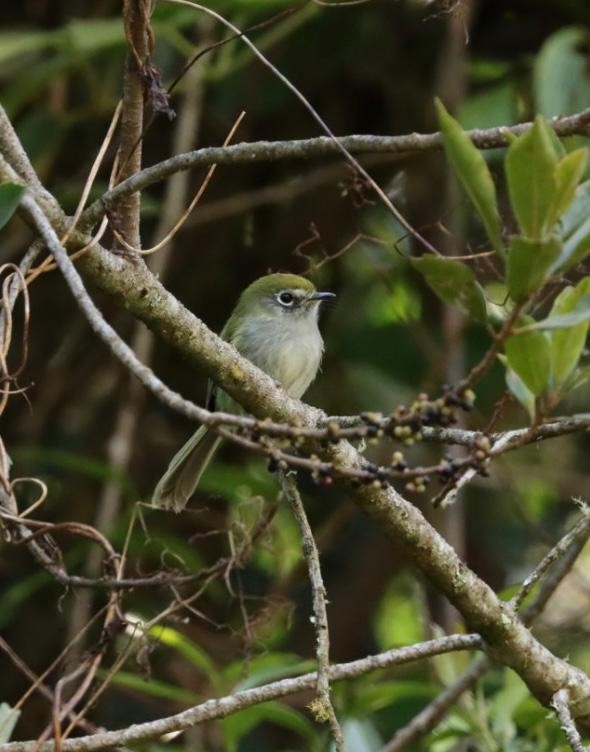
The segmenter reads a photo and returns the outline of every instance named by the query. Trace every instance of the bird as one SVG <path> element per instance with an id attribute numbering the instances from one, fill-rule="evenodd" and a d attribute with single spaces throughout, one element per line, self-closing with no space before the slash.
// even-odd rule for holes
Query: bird
<path id="1" fill-rule="evenodd" d="M 246 358 L 277 381 L 280 386 L 292 397 L 301 398 L 319 371 L 324 348 L 318 322 L 321 303 L 335 297 L 334 293 L 316 290 L 314 284 L 305 277 L 284 273 L 274 273 L 258 278 L 243 291 L 221 334 L 222 339 L 230 343 Z M 166 471 L 155 487 L 152 496 L 152 506 L 178 512 L 184 508 L 195 491 L 203 473 L 221 443 L 221 438 L 205 426 L 201 426 L 172 458 Z M 208 386 L 207 409 L 244 415 L 244 409 L 232 398 L 210 381 Z"/>

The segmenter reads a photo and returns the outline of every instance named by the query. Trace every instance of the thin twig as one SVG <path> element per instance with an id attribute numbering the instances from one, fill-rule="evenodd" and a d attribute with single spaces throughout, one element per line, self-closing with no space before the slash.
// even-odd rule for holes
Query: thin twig
<path id="1" fill-rule="evenodd" d="M 125 474 L 132 459 L 139 419 L 146 394 L 142 386 L 130 373 L 126 373 L 125 393 L 114 423 L 113 431 L 107 446 L 107 463 L 118 474 Z M 192 148 L 197 142 L 202 110 L 204 68 L 200 66 L 188 70 L 187 87 L 175 124 L 172 141 L 173 154 Z M 162 236 L 186 200 L 189 177 L 188 173 L 177 173 L 166 183 L 159 221 L 154 233 L 155 238 Z M 95 522 L 96 528 L 108 536 L 113 528 L 122 498 L 122 487 L 116 476 L 105 482 L 99 502 Z M 140 361 L 149 365 L 155 340 L 151 331 L 136 320 L 130 345 Z M 72 610 L 68 631 L 74 634 L 89 617 L 93 596 L 91 592 L 80 592 Z M 159 254 L 150 258 L 147 263 L 151 270 L 161 281 L 165 278 L 174 245 L 169 241 Z M 89 554 L 85 567 L 86 582 L 82 587 L 88 589 L 88 583 L 99 576 L 102 559 L 100 550 L 94 548 Z M 158 584 L 154 580 L 164 573 L 163 587 L 199 580 L 200 574 L 174 576 L 176 573 L 159 572 L 154 578 L 143 578 L 148 587 Z M 129 588 L 129 578 L 110 578 L 108 587 Z"/>
<path id="2" fill-rule="evenodd" d="M 588 748 L 583 745 L 581 737 L 575 725 L 571 712 L 569 704 L 569 693 L 567 689 L 563 688 L 554 694 L 551 704 L 555 710 L 562 729 L 573 752 L 588 752 Z"/>
<path id="3" fill-rule="evenodd" d="M 468 690 L 491 666 L 491 662 L 487 656 L 481 656 L 474 661 L 461 677 L 447 687 L 430 703 L 411 720 L 408 724 L 398 731 L 388 743 L 382 748 L 380 752 L 400 752 L 408 749 L 411 744 L 434 728 L 464 692 Z"/>
<path id="4" fill-rule="evenodd" d="M 179 154 L 142 170 L 132 177 L 122 182 L 89 207 L 83 216 L 84 227 L 89 227 L 96 223 L 103 215 L 107 206 L 119 197 L 144 189 L 178 172 L 213 163 L 224 164 L 237 164 L 274 161 L 289 159 L 309 159 L 341 153 L 340 147 L 344 147 L 349 153 L 360 154 L 382 153 L 387 154 L 405 154 L 443 148 L 442 134 L 436 132 L 428 134 L 413 133 L 399 136 L 352 135 L 337 138 L 335 143 L 333 139 L 325 136 L 301 140 L 249 142 L 225 147 L 206 147 L 190 152 Z M 466 133 L 478 148 L 485 149 L 506 146 L 512 136 L 521 134 L 532 128 L 533 122 L 526 122 L 513 126 L 471 130 Z M 549 120 L 558 137 L 577 134 L 587 135 L 590 125 L 590 108 L 574 115 Z"/>
<path id="5" fill-rule="evenodd" d="M 582 517 L 567 534 L 563 536 L 557 544 L 552 547 L 552 548 L 535 568 L 531 574 L 529 574 L 522 584 L 519 590 L 509 602 L 513 609 L 518 610 L 527 596 L 535 585 L 539 580 L 557 560 L 561 559 L 569 550 L 576 550 L 573 545 L 579 542 L 583 545 L 590 534 L 590 511 L 585 507 L 582 508 Z"/>
<path id="6" fill-rule="evenodd" d="M 330 668 L 329 651 L 330 639 L 326 605 L 326 593 L 321 570 L 318 550 L 293 473 L 281 474 L 281 482 L 284 494 L 290 506 L 300 531 L 303 555 L 306 562 L 312 591 L 313 613 L 313 622 L 316 635 L 316 655 L 318 663 L 316 692 L 318 697 L 309 706 L 317 721 L 328 721 L 332 732 L 337 751 L 341 752 L 345 749 L 342 731 L 332 703 L 329 678 Z"/>
<path id="7" fill-rule="evenodd" d="M 37 692 L 52 703 L 54 695 L 52 691 L 46 684 L 39 680 L 37 675 L 15 652 L 2 636 L 0 636 L 0 650 L 5 652 L 19 670 L 31 681 Z M 89 733 L 94 733 L 97 729 L 95 726 L 84 719 L 80 719 L 76 724 Z M 73 715 L 70 711 L 69 716 L 73 718 Z"/>
<path id="8" fill-rule="evenodd" d="M 590 681 L 586 675 L 544 647 L 499 600 L 496 594 L 457 557 L 456 553 L 426 521 L 419 511 L 392 488 L 377 488 L 372 484 L 358 488 L 354 495 L 355 502 L 382 526 L 383 530 L 404 548 L 412 562 L 428 576 L 488 641 L 495 659 L 514 669 L 525 681 L 533 694 L 543 700 L 565 685 L 571 686 L 574 709 L 583 709 L 583 700 L 590 695 Z M 253 412 L 267 411 L 271 415 L 293 423 L 298 422 L 308 426 L 322 417 L 320 412 L 289 398 L 265 376 L 210 332 L 199 320 L 192 316 L 138 265 L 112 258 L 100 248 L 87 258 L 84 268 L 88 276 L 110 292 L 120 291 L 130 310 L 147 322 L 168 341 L 183 349 L 194 361 L 205 365 L 210 373 L 217 375 L 221 386 Z M 30 196 L 25 196 L 23 206 L 49 243 L 71 288 L 88 316 L 97 320 L 92 322 L 93 328 L 108 340 L 112 331 L 100 317 L 46 217 Z M 362 461 L 353 447 L 345 441 L 325 448 L 326 455 L 337 465 L 354 466 Z M 119 352 L 130 362 L 127 350 L 121 349 L 118 341 Z M 59 227 L 63 217 L 50 215 Z M 192 322 L 190 335 L 185 336 L 188 322 Z M 240 371 L 236 376 L 234 364 L 239 364 Z M 168 322 L 174 331 L 165 329 Z"/>
<path id="9" fill-rule="evenodd" d="M 212 699 L 175 715 L 117 730 L 72 739 L 64 740 L 62 747 L 63 752 L 92 752 L 123 744 L 128 745 L 158 738 L 167 733 L 186 729 L 209 720 L 222 718 L 251 706 L 300 692 L 315 689 L 317 682 L 317 671 L 300 676 L 287 678 L 220 698 Z M 407 647 L 396 649 L 348 663 L 331 665 L 329 675 L 330 681 L 338 681 L 364 675 L 369 672 L 407 663 L 458 650 L 472 650 L 483 649 L 479 635 L 469 634 L 443 637 Z M 36 740 L 0 744 L 0 752 L 55 752 L 54 742 L 49 741 L 37 746 Z"/>
<path id="10" fill-rule="evenodd" d="M 205 192 L 217 168 L 217 164 L 213 164 L 209 168 L 205 177 L 196 193 L 186 209 L 181 214 L 172 227 L 155 245 L 147 249 L 137 248 L 127 242 L 121 233 L 119 233 L 116 227 L 112 227 L 113 233 L 117 239 L 127 251 L 145 256 L 150 255 L 158 251 L 168 244 L 182 227 L 189 216 Z M 245 111 L 242 111 L 234 123 L 224 141 L 224 145 L 227 145 L 232 139 L 242 120 L 245 115 Z"/>
<path id="11" fill-rule="evenodd" d="M 379 197 L 385 206 L 410 235 L 428 251 L 435 254 L 439 252 L 415 229 L 395 206 L 387 194 L 354 157 L 346 147 L 339 141 L 326 123 L 304 95 L 259 49 L 240 29 L 223 16 L 210 8 L 188 0 L 167 0 L 167 2 L 187 6 L 205 13 L 218 21 L 238 35 L 254 54 L 297 98 L 328 137 L 335 147 L 353 167 L 357 173 L 363 177 Z"/>

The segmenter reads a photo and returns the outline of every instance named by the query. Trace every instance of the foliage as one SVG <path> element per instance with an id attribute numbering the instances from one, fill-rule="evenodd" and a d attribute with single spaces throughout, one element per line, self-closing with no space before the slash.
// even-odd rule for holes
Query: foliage
<path id="1" fill-rule="evenodd" d="M 426 253 L 376 201 L 364 183 L 342 166 L 309 160 L 221 167 L 182 233 L 166 276 L 169 289 L 219 331 L 244 283 L 272 268 L 307 273 L 339 297 L 321 323 L 327 344 L 324 370 L 308 397 L 332 415 L 393 408 L 464 374 L 497 342 L 496 365 L 478 387 L 477 411 L 466 426 L 521 427 L 519 409 L 494 410 L 505 384 L 533 426 L 560 413 L 588 413 L 586 343 L 590 317 L 590 191 L 586 138 L 556 139 L 549 118 L 585 108 L 590 90 L 586 3 L 572 1 L 567 8 L 544 2 L 506 17 L 483 6 L 471 29 L 466 98 L 447 110 L 443 88 L 447 14 L 434 13 L 429 3 L 371 3 L 331 8 L 314 2 L 295 9 L 284 0 L 219 0 L 210 4 L 244 29 L 276 16 L 275 21 L 247 32 L 314 103 L 336 133 L 400 133 L 440 126 L 445 150 L 444 168 L 433 152 L 414 158 L 369 155 L 366 166 L 441 255 Z M 298 529 L 284 504 L 267 520 L 278 496 L 277 484 L 263 462 L 229 446 L 208 471 L 191 510 L 181 517 L 166 516 L 135 503 L 146 498 L 167 458 L 192 428 L 149 399 L 139 398 L 78 317 L 57 274 L 32 283 L 28 363 L 11 396 L 3 434 L 18 477 L 41 477 L 50 491 L 41 518 L 97 524 L 97 507 L 109 488 L 121 494 L 107 538 L 126 554 L 125 571 L 130 577 L 158 571 L 203 575 L 189 590 L 200 597 L 182 609 L 171 588 L 136 589 L 124 596 L 128 623 L 138 612 L 147 624 L 173 601 L 178 607 L 165 622 L 118 634 L 115 653 L 131 650 L 123 668 L 115 673 L 90 715 L 96 724 L 120 727 L 218 696 L 312 670 L 315 638 Z M 11 18 L 0 35 L 0 96 L 44 182 L 72 212 L 120 93 L 125 44 L 119 4 L 106 2 L 87 12 L 73 3 L 37 3 L 1 10 Z M 329 601 L 333 660 L 346 660 L 424 639 L 440 623 L 454 631 L 456 617 L 383 541 L 382 533 L 351 508 L 345 488 L 319 487 L 304 480 L 306 506 L 320 545 Z M 468 561 L 498 592 L 522 581 L 572 515 L 571 497 L 584 492 L 588 438 L 577 435 L 534 446 L 501 460 L 501 471 L 464 493 L 464 522 L 450 510 Z M 205 89 L 197 146 L 222 144 L 238 111 L 248 110 L 237 141 L 318 136 L 305 113 L 235 40 L 208 52 L 196 65 Z M 566 750 L 558 724 L 510 670 L 498 667 L 472 688 L 415 749 L 448 752 L 459 747 L 520 752 Z M 348 747 L 355 752 L 377 750 L 466 670 L 473 655 L 451 654 L 334 685 L 335 703 Z M 19 547 L 3 546 L 0 624 L 7 641 L 38 674 L 61 652 L 79 596 L 59 586 Z M 330 733 L 307 712 L 308 695 L 251 707 L 197 732 L 194 738 L 147 744 L 146 750 L 328 750 Z M 155 62 L 168 83 L 197 51 L 227 37 L 188 8 L 158 3 L 154 14 Z M 588 662 L 587 621 L 561 600 L 538 628 L 561 656 L 573 650 Z M 0 221 L 3 261 L 19 259 L 31 236 L 13 215 L 23 195 L 19 186 L 0 184 Z M 41 694 L 18 713 L 0 705 L 0 741 L 40 734 L 51 713 Z M 206 379 L 158 344 L 153 355 L 154 371 L 184 395 L 203 397 Z M 530 118 L 535 124 L 503 150 L 477 150 L 464 129 L 507 125 Z M 128 465 L 119 470 L 106 458 L 119 408 L 129 407 L 137 419 Z M 170 156 L 176 124 L 156 118 L 143 138 L 146 165 Z M 67 569 L 84 574 L 95 554 L 95 541 L 65 542 Z M 3 655 L 0 696 L 14 705 L 29 685 Z M 144 238 L 153 235 L 164 205 L 164 191 L 155 185 L 144 192 Z M 97 294 L 97 301 L 130 342 L 130 323 Z M 400 445 L 415 465 L 432 463 L 432 448 Z M 384 442 L 366 451 L 377 462 L 390 462 L 391 446 Z M 191 82 L 182 81 L 172 98 L 180 117 Z M 103 643 L 95 624 L 82 639 L 82 652 Z M 15 487 L 23 509 L 35 499 L 37 490 Z M 90 196 L 102 195 L 110 177 L 104 167 Z M 461 192 L 447 191 L 441 170 L 453 173 Z M 88 598 L 96 611 L 107 603 L 102 590 Z M 570 600 L 587 603 L 587 595 L 573 583 Z M 457 260 L 446 253 L 456 240 Z"/>
<path id="2" fill-rule="evenodd" d="M 581 182 L 586 170 L 587 148 L 577 149 L 566 154 L 547 122 L 539 115 L 532 127 L 514 140 L 506 152 L 505 167 L 508 192 L 521 235 L 510 236 L 507 252 L 501 247 L 496 193 L 489 169 L 479 153 L 456 120 L 450 116 L 439 101 L 437 105 L 446 151 L 467 194 L 483 221 L 491 243 L 505 259 L 505 282 L 510 298 L 505 304 L 507 317 L 513 305 L 518 313 L 516 330 L 506 337 L 505 345 L 507 386 L 529 414 L 534 415 L 533 405 L 538 399 L 542 410 L 551 409 L 567 394 L 567 379 L 576 371 L 584 346 L 590 314 L 590 298 L 586 293 L 590 277 L 583 278 L 575 288 L 567 287 L 560 293 L 547 319 L 536 320 L 524 313 L 537 303 L 542 290 L 566 268 L 582 261 L 590 250 L 587 237 L 577 238 L 575 251 L 566 237 L 572 224 L 583 223 L 590 212 L 586 184 Z M 476 321 L 486 318 L 482 288 L 473 272 L 465 263 L 437 257 L 424 256 L 413 262 L 432 289 L 447 303 L 458 307 Z"/>

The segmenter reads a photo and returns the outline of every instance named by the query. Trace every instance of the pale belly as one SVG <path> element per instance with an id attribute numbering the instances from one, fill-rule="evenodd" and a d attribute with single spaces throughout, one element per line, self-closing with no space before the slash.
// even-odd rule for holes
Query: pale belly
<path id="1" fill-rule="evenodd" d="M 275 320 L 270 321 L 262 319 L 252 323 L 241 332 L 235 343 L 238 350 L 256 365 L 276 380 L 292 397 L 301 398 L 315 377 L 319 368 L 323 351 L 323 342 L 315 319 L 311 321 L 295 321 L 278 326 Z"/>

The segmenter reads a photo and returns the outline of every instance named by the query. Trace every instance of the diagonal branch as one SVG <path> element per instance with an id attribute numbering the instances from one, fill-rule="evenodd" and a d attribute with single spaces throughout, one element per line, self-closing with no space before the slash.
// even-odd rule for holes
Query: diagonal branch
<path id="1" fill-rule="evenodd" d="M 124 729 L 64 740 L 62 744 L 62 752 L 90 752 L 109 748 L 118 745 L 129 745 L 158 738 L 170 732 L 181 731 L 206 721 L 222 718 L 251 706 L 300 692 L 314 689 L 317 682 L 317 671 L 296 677 L 288 678 L 219 698 L 212 699 L 175 715 L 140 724 L 136 724 Z M 460 650 L 482 649 L 482 642 L 477 634 L 446 636 L 408 647 L 393 650 L 347 663 L 330 666 L 329 677 L 331 681 L 339 681 L 363 675 L 369 672 L 404 664 L 444 653 Z M 0 752 L 55 752 L 53 741 L 40 744 L 36 741 L 0 743 Z"/>
<path id="2" fill-rule="evenodd" d="M 488 644 L 491 657 L 515 670 L 539 700 L 547 705 L 558 689 L 569 688 L 572 709 L 577 721 L 590 721 L 590 679 L 582 672 L 556 656 L 538 642 L 508 606 L 500 601 L 492 589 L 464 564 L 453 549 L 426 520 L 420 511 L 392 488 L 372 483 L 356 489 L 353 497 L 359 507 L 378 523 L 384 532 L 455 606 L 469 624 Z M 141 319 L 165 341 L 181 351 L 194 363 L 204 367 L 220 386 L 252 413 L 304 427 L 315 427 L 325 414 L 287 396 L 269 377 L 251 364 L 189 312 L 159 283 L 142 263 L 135 263 L 106 252 L 97 246 L 82 259 L 80 268 L 87 278 L 122 302 L 132 314 Z M 198 420 L 203 411 L 173 393 L 146 367 L 136 362 L 130 349 L 104 320 L 88 296 L 78 273 L 57 238 L 48 217 L 61 229 L 65 221 L 63 215 L 44 207 L 47 217 L 31 196 L 25 195 L 23 206 L 48 244 L 79 305 L 90 318 L 94 330 L 105 339 L 113 339 L 111 346 L 121 361 L 144 380 L 167 395 L 170 404 L 187 404 Z M 339 468 L 358 468 L 364 460 L 348 441 L 341 441 L 322 450 L 323 456 Z M 74 232 L 71 245 L 87 242 L 86 236 Z"/>
<path id="3" fill-rule="evenodd" d="M 325 136 L 299 140 L 277 141 L 262 141 L 238 144 L 225 147 L 207 147 L 177 155 L 144 169 L 106 193 L 86 210 L 83 227 L 87 229 L 101 219 L 106 209 L 121 197 L 139 191 L 165 179 L 178 172 L 215 163 L 229 165 L 297 159 L 308 160 L 325 156 L 333 156 L 341 153 L 341 148 L 352 154 L 405 154 L 442 148 L 442 135 L 438 132 L 426 134 L 414 133 L 397 136 L 351 135 L 335 139 Z M 512 126 L 469 130 L 467 134 L 478 148 L 486 149 L 506 146 L 512 136 L 520 135 L 533 126 L 531 121 Z M 574 115 L 553 119 L 549 121 L 558 136 L 587 135 L 590 131 L 590 108 Z"/>
<path id="4" fill-rule="evenodd" d="M 584 673 L 555 656 L 537 641 L 508 606 L 500 601 L 492 589 L 464 564 L 453 549 L 426 520 L 420 511 L 391 487 L 385 488 L 372 484 L 357 489 L 354 496 L 357 505 L 376 521 L 397 546 L 402 546 L 410 559 L 449 599 L 463 615 L 468 624 L 487 641 L 493 659 L 514 669 L 542 702 L 548 704 L 555 692 L 564 687 L 570 688 L 573 709 L 578 719 L 590 711 L 590 681 Z M 142 264 L 132 263 L 96 248 L 84 258 L 81 267 L 90 279 L 125 303 L 126 307 L 170 343 L 185 353 L 192 361 L 205 367 L 221 387 L 253 413 L 288 422 L 292 425 L 313 426 L 324 416 L 321 412 L 287 396 L 271 379 L 216 336 L 164 289 Z M 77 300 L 84 310 L 98 317 L 92 326 L 102 335 L 111 336 L 112 329 L 101 317 L 88 297 L 78 274 L 41 211 L 30 197 L 25 197 L 25 206 L 44 235 Z M 323 450 L 325 456 L 338 467 L 358 468 L 363 459 L 349 442 L 341 441 Z M 128 347 L 118 340 L 116 353 L 128 358 Z M 157 378 L 143 366 L 151 380 Z"/>
<path id="5" fill-rule="evenodd" d="M 521 611 L 521 618 L 524 624 L 530 625 L 541 613 L 552 595 L 569 572 L 588 539 L 590 531 L 590 516 L 585 508 L 581 519 L 548 553 L 534 571 L 526 579 L 511 603 L 514 608 L 519 608 L 533 584 L 545 575 L 535 599 Z M 465 673 L 449 686 L 421 711 L 388 742 L 381 752 L 400 752 L 435 727 L 464 692 L 470 689 L 493 665 L 488 656 L 484 655 L 475 659 Z M 554 565 L 548 574 L 546 568 Z"/>
<path id="6" fill-rule="evenodd" d="M 401 752 L 407 749 L 411 744 L 434 728 L 446 715 L 451 707 L 456 703 L 460 696 L 477 682 L 491 667 L 491 663 L 488 657 L 484 655 L 475 659 L 467 670 L 455 681 L 438 694 L 435 699 L 422 710 L 406 725 L 394 734 L 392 739 L 382 748 L 380 752 Z"/>

